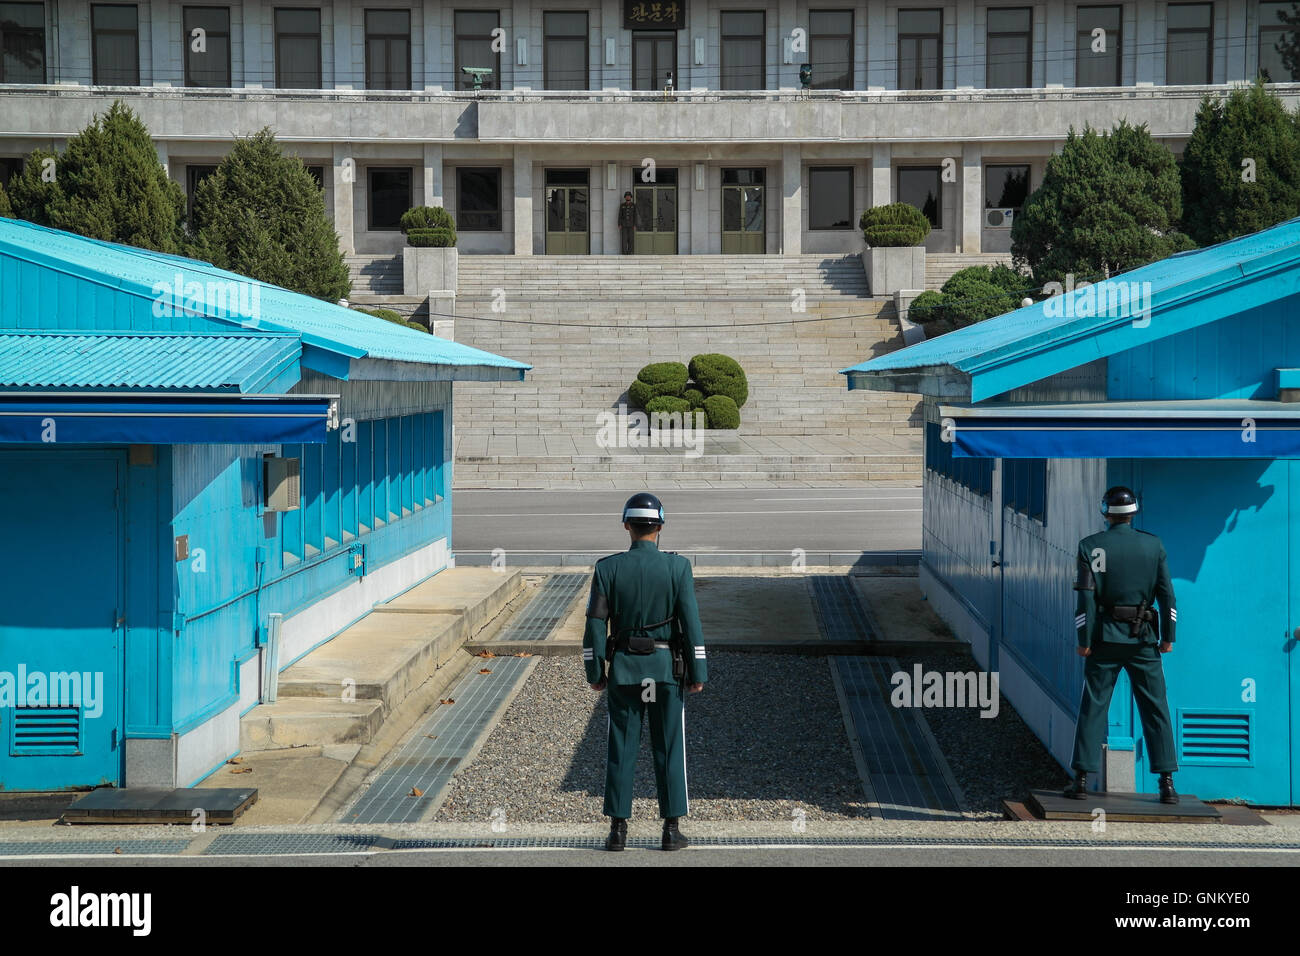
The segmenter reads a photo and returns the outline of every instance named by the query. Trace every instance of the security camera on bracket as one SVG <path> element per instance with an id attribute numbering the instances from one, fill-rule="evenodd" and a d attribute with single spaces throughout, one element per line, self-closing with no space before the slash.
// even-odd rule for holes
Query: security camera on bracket
<path id="1" fill-rule="evenodd" d="M 461 67 L 461 72 L 472 77 L 473 85 L 473 91 L 478 92 L 482 89 L 482 85 L 485 78 L 489 78 L 492 74 L 493 70 L 489 68 L 469 67 Z"/>

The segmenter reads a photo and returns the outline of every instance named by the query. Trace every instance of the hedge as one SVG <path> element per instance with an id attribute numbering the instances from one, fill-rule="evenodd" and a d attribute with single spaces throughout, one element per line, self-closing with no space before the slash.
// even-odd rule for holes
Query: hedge
<path id="1" fill-rule="evenodd" d="M 681 416 L 680 420 L 683 425 L 689 425 L 688 417 L 691 412 L 691 407 L 688 401 L 682 398 L 664 395 L 650 399 L 645 408 L 646 412 L 652 415 L 656 414 L 669 415 L 675 414 Z"/>
<path id="2" fill-rule="evenodd" d="M 442 229 L 425 229 L 413 229 L 407 233 L 407 243 L 413 247 L 432 247 L 443 248 L 456 247 L 456 235 L 454 230 Z"/>
<path id="3" fill-rule="evenodd" d="M 637 378 L 628 389 L 629 402 L 635 407 L 648 410 L 648 403 L 655 398 L 663 396 L 680 398 L 688 380 L 688 374 L 686 366 L 679 362 L 661 362 L 647 365 L 638 372 Z"/>
<path id="4" fill-rule="evenodd" d="M 932 229 L 927 217 L 918 208 L 902 202 L 865 209 L 861 215 L 859 224 L 869 247 L 900 247 L 921 245 Z"/>
<path id="5" fill-rule="evenodd" d="M 934 290 L 928 290 L 923 292 L 913 300 L 909 308 L 907 317 L 913 322 L 922 323 L 931 322 L 945 317 L 946 305 L 946 299 L 944 295 Z"/>
<path id="6" fill-rule="evenodd" d="M 399 226 L 402 232 L 406 234 L 410 245 L 439 246 L 455 246 L 456 240 L 455 222 L 451 214 L 443 207 L 418 206 L 406 211 L 399 219 Z M 413 233 L 419 233 L 421 239 L 428 240 L 430 231 L 438 233 L 438 239 L 450 241 L 417 241 L 411 237 Z"/>
<path id="7" fill-rule="evenodd" d="M 375 309 L 357 309 L 353 310 L 396 324 L 402 325 L 428 333 L 428 329 L 420 323 L 408 320 L 399 313 L 391 309 L 377 308 Z"/>
<path id="8" fill-rule="evenodd" d="M 688 387 L 682 394 L 682 398 L 686 399 L 690 403 L 690 407 L 694 409 L 702 408 L 704 400 L 706 396 L 703 391 L 691 383 L 692 387 Z"/>
<path id="9" fill-rule="evenodd" d="M 705 399 L 703 405 L 710 429 L 738 429 L 740 422 L 739 408 L 729 396 L 721 394 L 714 394 Z"/>
<path id="10" fill-rule="evenodd" d="M 694 356 L 690 362 L 688 371 L 691 379 L 698 383 L 700 389 L 708 397 L 723 395 L 729 397 L 738 408 L 744 405 L 748 397 L 748 384 L 744 371 L 736 361 L 728 356 L 716 353 L 707 353 Z M 707 397 L 703 405 L 707 410 Z"/>

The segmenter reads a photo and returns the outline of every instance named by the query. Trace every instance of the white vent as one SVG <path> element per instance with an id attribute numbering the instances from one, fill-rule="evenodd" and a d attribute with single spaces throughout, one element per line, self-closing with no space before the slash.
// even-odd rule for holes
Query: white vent
<path id="1" fill-rule="evenodd" d="M 985 209 L 985 223 L 986 227 L 995 229 L 1010 228 L 1012 224 L 1015 212 L 1014 208 Z"/>
<path id="2" fill-rule="evenodd" d="M 265 505 L 267 512 L 283 512 L 300 508 L 301 487 L 300 478 L 300 461 L 296 458 L 284 458 L 267 456 L 264 460 L 265 469 L 264 484 L 266 500 Z"/>

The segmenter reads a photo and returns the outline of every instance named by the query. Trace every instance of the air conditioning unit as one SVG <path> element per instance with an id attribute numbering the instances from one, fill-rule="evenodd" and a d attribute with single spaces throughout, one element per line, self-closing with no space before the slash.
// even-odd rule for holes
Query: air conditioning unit
<path id="1" fill-rule="evenodd" d="M 268 455 L 264 459 L 265 510 L 269 512 L 285 512 L 299 509 L 301 494 L 300 460 L 296 458 L 283 458 Z"/>
<path id="2" fill-rule="evenodd" d="M 1015 208 L 993 208 L 985 210 L 985 225 L 989 228 L 1011 228 L 1015 212 Z"/>

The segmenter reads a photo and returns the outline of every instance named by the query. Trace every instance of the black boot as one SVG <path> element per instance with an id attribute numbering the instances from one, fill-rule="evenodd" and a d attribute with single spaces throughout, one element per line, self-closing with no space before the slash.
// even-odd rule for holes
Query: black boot
<path id="1" fill-rule="evenodd" d="M 1076 771 L 1075 777 L 1072 783 L 1063 789 L 1063 796 L 1073 799 L 1082 800 L 1087 799 L 1087 773 L 1084 771 Z"/>
<path id="2" fill-rule="evenodd" d="M 625 849 L 627 837 L 627 820 L 623 818 L 611 818 L 611 828 L 605 842 L 605 849 L 612 851 L 621 851 Z"/>
<path id="3" fill-rule="evenodd" d="M 690 845 L 690 841 L 679 830 L 679 818 L 665 818 L 661 843 L 661 849 L 665 851 L 679 850 Z"/>
<path id="4" fill-rule="evenodd" d="M 1179 797 L 1174 787 L 1171 771 L 1159 774 L 1159 786 L 1160 802 L 1164 804 L 1179 804 Z"/>

